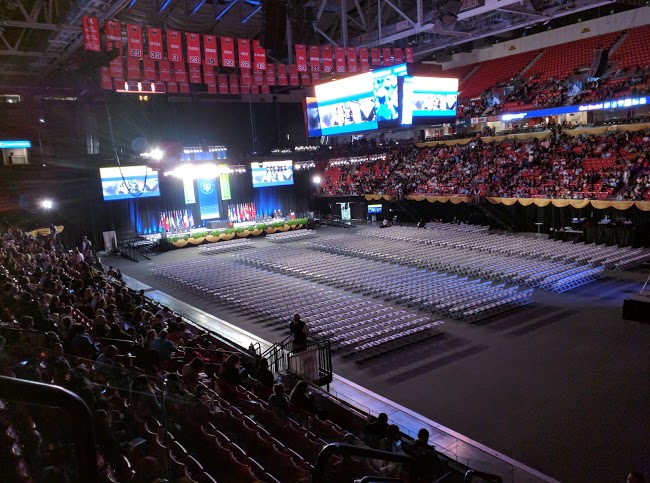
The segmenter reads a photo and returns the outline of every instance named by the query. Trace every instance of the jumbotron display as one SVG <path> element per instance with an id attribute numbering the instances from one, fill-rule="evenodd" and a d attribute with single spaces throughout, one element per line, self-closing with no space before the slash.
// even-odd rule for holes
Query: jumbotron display
<path id="1" fill-rule="evenodd" d="M 273 161 L 255 162 L 251 164 L 252 179 L 254 188 L 275 186 L 294 185 L 293 172 L 293 164 L 291 160 L 285 161 Z"/>
<path id="2" fill-rule="evenodd" d="M 458 96 L 458 79 L 446 78 L 414 77 L 404 77 L 402 95 L 402 116 L 401 125 L 422 124 L 431 124 L 450 123 L 455 121 Z"/>
<path id="3" fill-rule="evenodd" d="M 102 189 L 103 199 L 107 201 L 160 196 L 158 173 L 146 166 L 138 166 L 118 167 L 100 168 L 100 174 Z"/>

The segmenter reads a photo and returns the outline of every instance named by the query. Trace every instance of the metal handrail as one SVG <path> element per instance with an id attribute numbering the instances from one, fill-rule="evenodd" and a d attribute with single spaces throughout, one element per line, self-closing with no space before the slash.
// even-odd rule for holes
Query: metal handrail
<path id="1" fill-rule="evenodd" d="M 0 376 L 0 398 L 13 401 L 57 408 L 62 410 L 75 420 L 75 424 L 71 426 L 75 444 L 79 474 L 79 481 L 91 483 L 98 482 L 96 465 L 97 459 L 92 417 L 89 409 L 85 402 L 75 394 L 61 387 L 47 384 L 2 376 Z"/>

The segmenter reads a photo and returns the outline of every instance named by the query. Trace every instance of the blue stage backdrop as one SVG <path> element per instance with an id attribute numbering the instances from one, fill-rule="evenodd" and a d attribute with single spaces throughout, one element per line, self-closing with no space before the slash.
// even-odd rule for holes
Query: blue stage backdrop
<path id="1" fill-rule="evenodd" d="M 216 178 L 209 179 L 197 179 L 197 185 L 199 197 L 200 215 L 201 220 L 220 218 L 219 207 L 218 187 Z"/>

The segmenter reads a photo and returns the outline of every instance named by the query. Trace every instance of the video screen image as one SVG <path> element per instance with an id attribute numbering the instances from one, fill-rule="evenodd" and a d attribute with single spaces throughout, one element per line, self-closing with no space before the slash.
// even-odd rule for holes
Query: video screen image
<path id="1" fill-rule="evenodd" d="M 315 97 L 306 97 L 305 101 L 306 111 L 306 117 L 308 136 L 311 137 L 318 137 L 322 134 L 318 109 L 318 105 L 317 101 Z"/>
<path id="2" fill-rule="evenodd" d="M 455 121 L 458 96 L 458 80 L 445 78 L 411 77 L 405 77 L 403 86 L 402 121 L 402 125 L 451 122 Z"/>
<path id="3" fill-rule="evenodd" d="M 378 214 L 382 213 L 382 205 L 380 204 L 371 204 L 373 205 L 368 205 L 368 214 Z"/>
<path id="4" fill-rule="evenodd" d="M 291 159 L 286 161 L 268 161 L 251 163 L 251 168 L 253 184 L 254 188 L 275 186 L 294 185 L 293 172 L 293 167 Z"/>
<path id="5" fill-rule="evenodd" d="M 377 70 L 372 72 L 373 78 L 373 91 L 375 99 L 375 110 L 379 127 L 389 121 L 398 121 L 399 117 L 399 86 L 398 77 L 406 75 L 408 69 L 404 63 L 400 65 Z"/>
<path id="6" fill-rule="evenodd" d="M 100 168 L 100 175 L 102 187 L 102 194 L 105 201 L 139 198 L 144 197 L 156 197 L 160 196 L 158 173 L 143 165 L 139 166 Z"/>
<path id="7" fill-rule="evenodd" d="M 377 125 L 372 73 L 365 73 L 349 78 L 315 86 L 322 135 L 334 135 L 376 129 Z"/>

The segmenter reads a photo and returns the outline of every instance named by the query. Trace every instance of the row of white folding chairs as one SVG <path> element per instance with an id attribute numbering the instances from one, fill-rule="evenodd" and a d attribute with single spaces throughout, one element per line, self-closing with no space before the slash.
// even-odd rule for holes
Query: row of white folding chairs
<path id="1" fill-rule="evenodd" d="M 282 232 L 277 232 L 266 236 L 266 239 L 271 242 L 276 243 L 290 242 L 310 238 L 316 237 L 316 230 L 301 230 Z"/>
<path id="2" fill-rule="evenodd" d="M 570 290 L 594 281 L 603 275 L 604 267 L 600 266 L 586 269 L 561 278 L 554 279 L 545 282 L 544 287 L 547 290 L 551 290 L 560 293 Z"/>
<path id="3" fill-rule="evenodd" d="M 244 238 L 240 238 L 227 241 L 214 243 L 207 245 L 203 245 L 198 247 L 198 253 L 204 255 L 214 254 L 245 249 L 255 246 L 250 239 Z"/>
<path id="4" fill-rule="evenodd" d="M 476 307 L 467 311 L 463 312 L 462 317 L 465 321 L 472 322 L 489 317 L 532 303 L 531 294 L 532 296 L 532 289 L 527 290 L 529 291 L 518 292 L 506 298 Z"/>
<path id="5" fill-rule="evenodd" d="M 355 347 L 355 351 L 360 352 L 377 348 L 383 345 L 394 342 L 401 338 L 401 339 L 427 331 L 431 331 L 440 332 L 444 322 L 440 320 L 437 320 L 412 328 L 399 334 L 392 334 L 374 340 L 369 342 L 363 343 Z"/>

